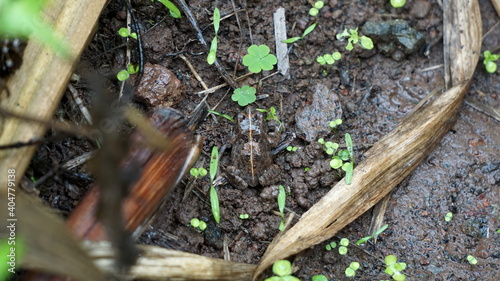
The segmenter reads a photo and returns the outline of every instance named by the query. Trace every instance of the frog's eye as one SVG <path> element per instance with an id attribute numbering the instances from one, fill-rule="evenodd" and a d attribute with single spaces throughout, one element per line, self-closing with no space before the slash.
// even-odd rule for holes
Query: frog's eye
<path id="1" fill-rule="evenodd" d="M 260 140 L 260 136 L 258 135 L 254 135 L 252 136 L 253 138 L 254 143 L 255 142 L 259 142 Z"/>
<path id="2" fill-rule="evenodd" d="M 244 141 L 244 142 L 248 142 L 248 140 L 249 140 L 247 135 L 243 135 L 242 138 Z"/>
<path id="3" fill-rule="evenodd" d="M 245 155 L 245 161 L 249 162 L 251 157 L 249 156 L 251 155 Z"/>

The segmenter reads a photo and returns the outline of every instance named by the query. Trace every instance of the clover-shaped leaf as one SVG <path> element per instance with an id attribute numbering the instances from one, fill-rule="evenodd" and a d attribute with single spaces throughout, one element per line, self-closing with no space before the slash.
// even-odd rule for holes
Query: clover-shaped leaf
<path id="1" fill-rule="evenodd" d="M 243 64 L 248 67 L 249 71 L 255 73 L 259 73 L 263 70 L 268 70 L 266 71 L 272 70 L 274 66 L 277 62 L 277 58 L 272 54 L 270 54 L 270 50 L 268 46 L 264 45 L 251 45 L 248 49 L 248 54 L 243 57 Z"/>
<path id="2" fill-rule="evenodd" d="M 245 106 L 249 104 L 254 102 L 256 99 L 256 89 L 247 85 L 245 85 L 240 88 L 234 89 L 234 93 L 231 97 L 233 101 L 237 101 L 240 106 Z"/>

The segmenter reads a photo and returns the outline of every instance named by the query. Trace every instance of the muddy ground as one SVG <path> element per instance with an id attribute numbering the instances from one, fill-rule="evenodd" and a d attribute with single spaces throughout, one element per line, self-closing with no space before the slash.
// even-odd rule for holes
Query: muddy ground
<path id="1" fill-rule="evenodd" d="M 223 19 L 220 30 L 218 56 L 224 68 L 233 73 L 237 62 L 250 44 L 267 44 L 274 52 L 273 12 L 280 7 L 285 8 L 288 37 L 300 36 L 305 29 L 317 19 L 318 27 L 303 40 L 293 45 L 290 52 L 290 78 L 277 74 L 258 83 L 259 79 L 276 71 L 253 75 L 239 83 L 257 86 L 259 97 L 252 107 L 267 109 L 274 106 L 286 132 L 298 134 L 292 145 L 299 148 L 296 152 L 282 151 L 272 158 L 281 170 L 279 184 L 289 188 L 285 210 L 301 215 L 333 186 L 338 177 L 327 166 L 328 156 L 298 128 L 296 116 L 305 108 L 314 106 L 313 96 L 319 84 L 339 100 L 329 111 L 342 112 L 343 124 L 335 131 L 320 136 L 343 143 L 341 136 L 349 132 L 355 144 L 355 158 L 359 163 L 368 147 L 396 127 L 398 123 L 423 97 L 444 84 L 442 29 L 442 9 L 436 0 L 408 0 L 405 8 L 398 10 L 391 8 L 386 1 L 372 0 L 350 1 L 328 0 L 316 19 L 308 15 L 310 4 L 306 1 L 233 1 L 237 9 L 247 8 L 239 12 L 240 28 L 234 15 Z M 347 256 L 340 256 L 335 250 L 327 251 L 323 243 L 292 258 L 297 270 L 293 275 L 308 281 L 313 275 L 324 274 L 331 280 L 345 280 L 344 271 L 353 260 L 362 263 L 355 278 L 359 280 L 378 280 L 391 278 L 383 272 L 383 257 L 392 253 L 409 266 L 404 272 L 410 280 L 498 280 L 500 275 L 500 206 L 500 143 L 499 122 L 467 105 L 463 105 L 456 123 L 440 144 L 412 174 L 394 189 L 385 218 L 388 228 L 376 242 L 359 247 L 350 246 Z M 173 193 L 152 224 L 139 239 L 140 243 L 152 244 L 219 258 L 223 258 L 222 241 L 226 237 L 233 262 L 258 263 L 268 245 L 278 233 L 279 218 L 276 201 L 269 186 L 241 189 L 226 183 L 218 187 L 222 216 L 221 224 L 214 224 L 207 195 L 208 179 L 198 180 L 187 200 L 181 201 L 184 191 L 191 178 L 186 178 Z M 173 19 L 161 4 L 143 0 L 132 1 L 143 30 L 145 62 L 162 65 L 172 71 L 186 90 L 168 101 L 181 101 L 172 106 L 189 116 L 204 95 L 195 94 L 204 89 L 177 53 L 182 52 L 210 88 L 224 82 L 214 67 L 205 62 L 206 55 L 187 19 Z M 334 39 L 344 28 L 361 27 L 366 21 L 380 21 L 403 18 L 414 28 L 423 34 L 429 51 L 426 57 L 420 48 L 407 56 L 400 54 L 385 56 L 379 51 L 367 52 L 358 47 L 351 53 L 344 49 L 345 43 Z M 97 32 L 82 58 L 81 67 L 94 69 L 110 79 L 125 65 L 124 39 L 118 36 L 116 30 L 126 25 L 124 7 L 118 1 L 110 3 L 102 15 Z M 41 197 L 64 214 L 68 214 L 75 206 L 92 181 L 87 168 L 83 166 L 74 170 L 56 173 L 37 185 Z M 93 144 L 81 138 L 66 138 L 41 145 L 27 172 L 28 176 L 36 180 L 47 174 L 51 165 L 57 165 L 93 149 Z M 209 116 L 198 131 L 204 138 L 203 153 L 197 165 L 208 169 L 208 156 L 214 145 L 221 147 L 232 139 L 235 125 L 226 119 Z M 498 74 L 487 74 L 480 61 L 467 96 L 470 100 L 498 108 L 500 85 Z M 210 25 L 213 10 L 217 5 L 223 17 L 233 13 L 232 1 L 197 1 L 188 2 L 208 42 L 213 36 L 213 29 Z M 207 103 L 217 111 L 235 117 L 244 109 L 231 100 L 231 91 L 225 87 L 207 96 Z M 367 234 L 372 215 L 368 212 L 343 229 L 332 241 L 345 237 L 354 242 Z M 56 118 L 76 123 L 84 123 L 76 104 L 67 94 L 61 103 Z M 489 1 L 480 0 L 484 34 L 499 21 Z M 315 62 L 316 57 L 339 50 L 344 55 L 334 68 L 324 67 Z M 495 28 L 483 41 L 483 50 L 497 48 L 500 43 L 500 28 Z M 188 226 L 190 219 L 195 217 L 205 220 L 209 227 L 205 232 L 199 232 Z M 226 167 L 231 166 L 231 153 L 230 149 L 222 156 L 220 176 L 224 176 Z M 81 90 L 81 99 L 91 109 L 92 92 Z M 475 256 L 479 264 L 472 266 L 466 261 L 467 254 Z M 305 153 L 314 154 L 313 160 L 307 163 L 300 158 Z M 327 123 L 310 125 L 328 132 Z M 444 222 L 446 212 L 454 213 L 452 222 Z M 245 75 L 246 71 L 240 64 L 236 72 L 237 76 Z M 249 214 L 249 220 L 240 219 L 239 214 Z M 306 174 L 305 167 L 314 168 Z"/>

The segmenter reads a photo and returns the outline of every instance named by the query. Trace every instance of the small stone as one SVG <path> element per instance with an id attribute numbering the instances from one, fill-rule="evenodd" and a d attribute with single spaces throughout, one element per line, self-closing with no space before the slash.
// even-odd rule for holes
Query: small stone
<path id="1" fill-rule="evenodd" d="M 325 85 L 320 84 L 316 85 L 312 103 L 301 110 L 295 117 L 298 130 L 304 134 L 306 140 L 310 142 L 314 140 L 320 135 L 329 133 L 330 129 L 328 126 L 329 122 L 338 119 L 342 118 L 342 109 L 337 94 L 330 91 Z"/>
<path id="2" fill-rule="evenodd" d="M 144 73 L 140 84 L 136 93 L 136 98 L 150 107 L 170 107 L 178 103 L 183 99 L 185 88 L 181 81 L 177 78 L 173 72 L 160 65 L 147 63 L 144 67 Z"/>
<path id="3" fill-rule="evenodd" d="M 414 2 L 413 2 L 411 7 L 410 14 L 415 17 L 419 19 L 425 18 L 429 13 L 431 8 L 431 4 L 429 1 L 425 0 L 418 0 Z"/>

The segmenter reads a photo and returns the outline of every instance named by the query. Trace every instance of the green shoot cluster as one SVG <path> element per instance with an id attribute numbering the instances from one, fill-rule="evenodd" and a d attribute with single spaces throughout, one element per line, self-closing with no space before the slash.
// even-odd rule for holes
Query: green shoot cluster
<path id="1" fill-rule="evenodd" d="M 218 42 L 218 33 L 220 25 L 220 12 L 217 6 L 214 10 L 213 17 L 213 23 L 215 32 L 215 36 L 212 40 L 210 50 L 207 59 L 208 64 L 212 65 L 215 61 Z"/>
<path id="2" fill-rule="evenodd" d="M 243 220 L 248 219 L 249 219 L 249 214 L 241 214 L 240 213 L 239 218 Z"/>
<path id="3" fill-rule="evenodd" d="M 255 109 L 260 112 L 266 113 L 266 117 L 265 120 L 270 121 L 268 120 L 273 120 L 280 124 L 281 126 L 282 122 L 279 119 L 276 114 L 276 110 L 275 107 L 270 107 L 269 110 L 263 109 Z"/>
<path id="4" fill-rule="evenodd" d="M 384 262 L 387 268 L 383 271 L 388 275 L 392 276 L 393 280 L 399 281 L 403 281 L 406 280 L 406 276 L 401 272 L 406 268 L 406 263 L 402 262 L 397 263 L 397 258 L 393 255 L 389 255 L 384 258 Z"/>
<path id="5" fill-rule="evenodd" d="M 468 255 L 467 257 L 467 261 L 472 265 L 476 265 L 478 263 L 477 259 L 473 256 L 472 255 Z"/>
<path id="6" fill-rule="evenodd" d="M 292 146 L 288 146 L 286 149 L 287 151 L 294 152 L 298 150 L 298 147 Z"/>
<path id="7" fill-rule="evenodd" d="M 277 260 L 273 265 L 272 270 L 275 275 L 269 278 L 266 278 L 265 281 L 299 281 L 301 280 L 291 275 L 292 273 L 292 267 L 291 263 L 287 260 Z"/>
<path id="8" fill-rule="evenodd" d="M 490 54 L 492 53 L 488 50 L 486 50 L 483 54 L 484 58 L 483 62 L 485 66 L 486 71 L 489 73 L 495 73 L 497 69 L 497 65 L 495 61 L 498 61 L 496 60 L 500 59 L 500 55 L 498 54 Z"/>
<path id="9" fill-rule="evenodd" d="M 336 61 L 340 60 L 342 56 L 340 52 L 335 52 L 331 54 L 326 54 L 322 56 L 317 57 L 316 61 L 320 64 L 323 65 L 327 64 L 331 65 L 335 63 Z"/>
<path id="10" fill-rule="evenodd" d="M 339 243 L 340 247 L 339 245 L 338 251 L 340 255 L 346 255 L 348 251 L 349 239 L 345 238 L 342 238 Z M 336 248 L 337 244 L 336 242 L 331 242 L 325 246 L 325 248 L 327 251 L 331 251 L 332 249 Z"/>
<path id="11" fill-rule="evenodd" d="M 329 141 L 325 141 L 322 137 L 317 141 L 324 146 L 323 148 L 326 153 L 332 157 L 330 164 L 331 168 L 337 170 L 342 169 L 345 173 L 345 183 L 350 184 L 352 180 L 354 166 L 353 147 L 352 140 L 350 134 L 346 133 L 345 135 L 345 139 L 347 150 L 338 150 L 340 144 Z"/>
<path id="12" fill-rule="evenodd" d="M 207 224 L 203 221 L 198 219 L 199 218 L 193 218 L 192 220 L 191 218 L 190 224 L 193 228 L 197 228 L 198 229 L 201 231 L 203 231 L 207 228 Z"/>
<path id="13" fill-rule="evenodd" d="M 349 31 L 348 32 L 347 27 L 341 34 L 337 34 L 336 38 L 339 40 L 343 40 L 345 36 L 345 38 L 347 38 L 348 43 L 345 48 L 349 51 L 353 49 L 355 44 L 359 44 L 362 47 L 366 49 L 373 49 L 374 45 L 373 42 L 370 37 L 364 36 L 359 36 L 358 32 L 358 28 L 354 29 L 349 29 Z"/>

